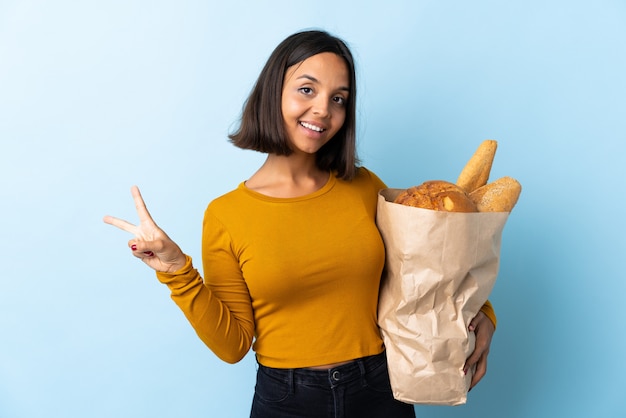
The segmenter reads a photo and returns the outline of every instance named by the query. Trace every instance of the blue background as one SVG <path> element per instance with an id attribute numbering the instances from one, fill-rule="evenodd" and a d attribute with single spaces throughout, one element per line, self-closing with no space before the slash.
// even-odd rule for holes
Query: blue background
<path id="1" fill-rule="evenodd" d="M 252 354 L 236 365 L 222 364 L 200 341 L 152 273 L 128 253 L 128 235 L 100 221 L 105 213 L 136 221 L 129 188 L 138 183 L 155 219 L 194 259 L 199 260 L 202 212 L 209 201 L 253 174 L 264 156 L 235 148 L 225 141 L 266 58 L 281 39 L 300 29 L 313 27 L 327 29 L 350 42 L 358 63 L 359 95 L 359 148 L 363 163 L 393 187 L 406 187 L 434 178 L 453 180 L 482 139 L 493 138 L 500 142 L 491 178 L 507 175 L 519 178 L 525 189 L 504 230 L 501 273 L 491 298 L 499 318 L 486 379 L 472 392 L 467 405 L 456 407 L 417 407 L 419 417 L 623 417 L 626 413 L 625 269 L 624 162 L 626 151 L 626 1 L 320 1 L 309 3 L 286 1 L 68 1 L 5 0 L 0 3 L 0 389 L 0 417 L 247 417 L 254 384 L 255 365 Z"/>

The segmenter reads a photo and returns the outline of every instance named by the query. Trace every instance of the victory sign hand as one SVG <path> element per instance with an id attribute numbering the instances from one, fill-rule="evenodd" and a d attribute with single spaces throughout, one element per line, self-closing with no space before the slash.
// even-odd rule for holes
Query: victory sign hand
<path id="1" fill-rule="evenodd" d="M 117 227 L 134 235 L 134 238 L 129 241 L 128 245 L 134 256 L 140 259 L 146 264 L 153 269 L 161 272 L 172 273 L 178 270 L 184 266 L 186 262 L 186 257 L 177 244 L 169 238 L 167 234 L 161 229 L 156 224 L 149 213 L 138 188 L 139 187 L 133 186 L 131 192 L 139 219 L 139 225 L 132 224 L 124 220 L 109 216 L 105 216 L 102 220 L 106 223 Z"/>

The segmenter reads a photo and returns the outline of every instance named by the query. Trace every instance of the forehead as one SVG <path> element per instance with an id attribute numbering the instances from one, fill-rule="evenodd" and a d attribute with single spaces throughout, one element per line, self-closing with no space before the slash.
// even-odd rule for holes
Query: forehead
<path id="1" fill-rule="evenodd" d="M 317 82 L 327 84 L 335 84 L 342 87 L 349 87 L 350 81 L 348 67 L 344 59 L 338 55 L 330 52 L 326 52 L 314 55 L 288 68 L 285 75 L 285 82 L 292 81 L 307 77 L 314 78 Z"/>

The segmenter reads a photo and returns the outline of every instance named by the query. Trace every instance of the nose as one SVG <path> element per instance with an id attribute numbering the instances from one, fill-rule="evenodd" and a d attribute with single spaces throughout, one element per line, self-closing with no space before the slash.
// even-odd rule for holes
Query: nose
<path id="1" fill-rule="evenodd" d="M 323 95 L 319 95 L 314 102 L 313 107 L 313 113 L 318 116 L 323 117 L 328 117 L 330 113 L 329 109 L 330 103 L 329 105 L 330 99 Z"/>

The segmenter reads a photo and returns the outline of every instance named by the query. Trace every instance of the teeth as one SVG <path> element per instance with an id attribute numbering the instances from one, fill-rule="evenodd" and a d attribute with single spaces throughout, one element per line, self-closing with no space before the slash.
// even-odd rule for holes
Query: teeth
<path id="1" fill-rule="evenodd" d="M 306 128 L 317 132 L 323 132 L 324 130 L 324 129 L 311 124 L 305 122 L 301 122 L 301 125 Z"/>

